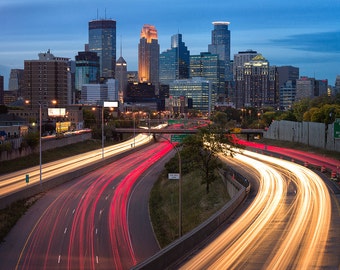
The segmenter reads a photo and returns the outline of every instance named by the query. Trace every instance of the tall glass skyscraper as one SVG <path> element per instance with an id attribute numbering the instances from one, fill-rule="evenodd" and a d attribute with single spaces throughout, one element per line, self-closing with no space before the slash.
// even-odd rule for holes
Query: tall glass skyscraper
<path id="1" fill-rule="evenodd" d="M 214 54 L 207 52 L 203 53 L 200 53 L 200 55 L 190 55 L 190 77 L 203 77 L 211 82 L 212 86 L 212 103 L 215 104 L 215 102 L 220 101 L 219 98 L 223 101 L 225 89 L 224 84 L 225 86 L 224 67 L 224 61 L 219 60 L 219 56 L 216 54 Z"/>
<path id="2" fill-rule="evenodd" d="M 225 62 L 225 80 L 228 81 L 232 81 L 233 78 L 230 60 L 230 31 L 228 28 L 229 22 L 217 21 L 219 22 L 213 22 L 214 28 L 214 30 L 212 30 L 211 40 L 211 44 L 208 45 L 208 50 L 210 53 L 219 55 L 219 59 Z"/>
<path id="3" fill-rule="evenodd" d="M 171 37 L 171 48 L 166 51 L 161 53 L 159 60 L 159 72 L 160 82 L 163 84 L 168 84 L 173 81 L 177 79 L 185 79 L 189 78 L 190 53 L 185 44 L 182 40 L 182 34 L 176 34 Z"/>
<path id="4" fill-rule="evenodd" d="M 95 83 L 99 83 L 99 57 L 96 53 L 92 52 L 78 52 L 78 55 L 75 56 L 76 61 L 75 82 L 75 88 L 79 91 L 81 91 L 83 83 L 84 84 Z"/>
<path id="5" fill-rule="evenodd" d="M 95 20 L 89 22 L 89 51 L 96 52 L 100 59 L 100 77 L 107 78 L 115 78 L 116 56 L 116 21 L 112 20 L 104 19 L 106 20 Z"/>
<path id="6" fill-rule="evenodd" d="M 145 82 L 150 83 L 157 86 L 159 82 L 159 54 L 160 48 L 158 42 L 158 38 L 157 31 L 155 27 L 151 25 L 145 24 L 141 31 L 140 38 L 140 42 L 138 46 L 138 70 L 139 82 Z"/>

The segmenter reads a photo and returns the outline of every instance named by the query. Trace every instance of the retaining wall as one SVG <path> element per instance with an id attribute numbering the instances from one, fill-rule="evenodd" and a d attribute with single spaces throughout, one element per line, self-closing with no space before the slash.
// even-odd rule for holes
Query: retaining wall
<path id="1" fill-rule="evenodd" d="M 334 124 L 327 124 L 312 122 L 297 122 L 282 120 L 280 121 L 273 121 L 268 130 L 264 132 L 263 137 L 269 139 L 286 141 L 297 142 L 302 143 L 307 145 L 332 151 L 340 152 L 340 139 L 334 139 Z"/>
<path id="2" fill-rule="evenodd" d="M 228 183 L 228 192 L 229 188 L 234 195 L 230 201 L 221 209 L 215 214 L 203 223 L 191 231 L 161 250 L 153 256 L 141 263 L 134 267 L 133 269 L 165 269 L 181 258 L 185 254 L 190 250 L 194 248 L 200 243 L 207 238 L 207 236 L 214 232 L 221 224 L 227 220 L 230 216 L 242 202 L 246 196 L 246 188 L 240 184 L 236 181 L 225 179 Z"/>

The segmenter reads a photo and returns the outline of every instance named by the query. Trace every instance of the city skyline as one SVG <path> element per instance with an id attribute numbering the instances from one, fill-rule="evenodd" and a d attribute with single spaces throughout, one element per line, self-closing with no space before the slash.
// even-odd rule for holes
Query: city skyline
<path id="1" fill-rule="evenodd" d="M 37 59 L 39 53 L 46 52 L 49 48 L 55 56 L 68 57 L 73 60 L 79 51 L 84 51 L 84 44 L 88 42 L 88 22 L 94 19 L 114 19 L 117 23 L 117 59 L 120 55 L 120 42 L 123 49 L 122 55 L 127 62 L 128 70 L 138 70 L 138 46 L 140 35 L 140 30 L 144 24 L 150 24 L 155 26 L 158 32 L 158 42 L 160 46 L 160 53 L 170 48 L 170 42 L 171 36 L 180 32 L 191 55 L 208 51 L 208 46 L 211 42 L 211 32 L 213 28 L 212 21 L 230 21 L 229 29 L 231 33 L 231 58 L 240 51 L 251 49 L 260 53 L 273 65 L 281 66 L 288 65 L 299 67 L 301 76 L 307 76 L 319 79 L 328 79 L 329 85 L 334 85 L 336 75 L 340 75 L 340 28 L 337 23 L 340 15 L 340 3 L 334 0 L 316 1 L 295 1 L 289 0 L 282 3 L 274 3 L 268 0 L 257 2 L 249 0 L 242 2 L 242 6 L 235 0 L 227 1 L 215 1 L 213 5 L 190 1 L 182 2 L 175 0 L 170 5 L 166 6 L 159 1 L 133 1 L 118 3 L 106 0 L 96 1 L 95 5 L 90 1 L 51 1 L 33 0 L 29 2 L 21 0 L 3 0 L 0 4 L 1 21 L 3 26 L 0 31 L 0 75 L 5 76 L 5 89 L 8 89 L 8 79 L 10 69 L 23 68 L 24 60 Z"/>

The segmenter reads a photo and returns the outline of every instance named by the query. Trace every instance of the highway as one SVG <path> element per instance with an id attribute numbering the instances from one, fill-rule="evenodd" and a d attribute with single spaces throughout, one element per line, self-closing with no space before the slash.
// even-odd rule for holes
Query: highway
<path id="1" fill-rule="evenodd" d="M 339 267 L 339 260 L 336 248 L 340 248 L 338 243 L 332 246 L 329 235 L 332 230 L 332 237 L 340 232 L 337 228 L 331 230 L 331 221 L 332 209 L 331 198 L 327 187 L 322 179 L 315 173 L 309 169 L 291 162 L 247 151 L 242 154 L 237 154 L 234 161 L 239 162 L 256 170 L 260 176 L 258 193 L 251 204 L 238 219 L 237 219 L 213 241 L 192 257 L 181 269 L 323 269 L 329 267 L 333 269 Z M 337 209 L 335 220 L 339 221 L 339 209 Z"/>
<path id="2" fill-rule="evenodd" d="M 42 164 L 42 181 L 46 181 L 58 175 L 66 173 L 75 169 L 76 168 L 80 168 L 98 160 L 102 159 L 102 149 L 92 151 L 53 162 Z M 25 175 L 29 174 L 29 185 L 39 184 L 40 178 L 40 169 L 39 165 L 34 167 L 22 170 L 0 176 L 0 198 L 18 190 L 27 188 L 27 185 L 25 181 Z M 136 147 L 140 146 L 149 142 L 153 138 L 145 134 L 139 134 L 133 139 L 108 147 L 104 148 L 104 157 L 107 157 L 118 154 L 131 149 L 131 145 L 135 144 Z"/>
<path id="3" fill-rule="evenodd" d="M 137 222 L 129 224 L 129 217 L 138 215 L 139 208 L 134 208 L 137 212 L 128 214 L 128 210 L 131 194 L 147 169 L 154 165 L 174 148 L 169 142 L 159 142 L 118 160 L 111 164 L 59 187 L 57 193 L 49 192 L 38 203 L 43 204 L 43 199 L 47 200 L 48 204 L 29 231 L 28 235 L 16 258 L 12 258 L 12 262 L 7 262 L 2 265 L 8 269 L 128 269 L 137 263 L 138 258 L 135 254 L 130 234 L 130 227 L 140 227 Z M 159 248 L 156 240 L 154 238 L 154 250 Z M 145 247 L 145 243 L 138 243 L 140 250 Z M 153 235 L 152 229 L 150 229 L 151 235 Z M 143 180 L 147 181 L 147 177 Z"/>

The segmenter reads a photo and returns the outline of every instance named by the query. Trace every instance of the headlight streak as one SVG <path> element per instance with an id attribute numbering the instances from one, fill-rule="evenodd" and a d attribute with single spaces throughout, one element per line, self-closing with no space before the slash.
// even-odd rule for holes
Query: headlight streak
<path id="1" fill-rule="evenodd" d="M 87 166 L 89 163 L 97 161 L 102 159 L 102 154 L 99 150 L 95 150 L 87 153 L 78 155 L 53 162 L 47 163 L 42 165 L 43 171 L 43 182 L 50 178 L 59 174 L 62 174 L 75 169 L 83 166 Z M 30 185 L 39 183 L 39 166 L 26 169 L 12 173 L 4 175 L 0 177 L 0 197 L 21 189 L 25 189 L 27 185 L 24 180 L 25 175 L 29 173 L 30 179 Z M 116 155 L 125 151 L 131 149 L 131 144 L 135 140 L 131 139 L 125 142 L 104 148 L 105 157 Z M 144 134 L 140 134 L 135 137 L 136 147 L 147 143 L 150 141 L 151 136 Z"/>
<path id="2" fill-rule="evenodd" d="M 259 192 L 253 202 L 240 218 L 236 221 L 214 241 L 200 252 L 181 268 L 186 269 L 247 269 L 247 264 L 251 269 L 253 260 L 259 255 L 255 252 L 259 245 L 266 243 L 272 248 L 264 261 L 256 262 L 259 266 L 269 269 L 316 269 L 322 267 L 322 260 L 327 241 L 331 215 L 331 205 L 330 196 L 326 186 L 320 177 L 310 170 L 302 166 L 283 160 L 262 155 L 247 151 L 242 151 L 243 154 L 235 154 L 235 159 L 246 163 L 261 173 Z M 275 225 L 274 221 L 286 220 L 287 224 L 282 233 L 274 239 L 270 239 L 274 234 Z M 296 187 L 296 193 L 286 209 L 282 208 L 284 202 L 288 200 L 289 184 L 290 180 Z M 287 169 L 289 177 L 288 182 L 283 178 L 284 173 L 279 173 L 274 167 L 280 170 Z M 270 163 L 268 165 L 259 161 Z"/>

